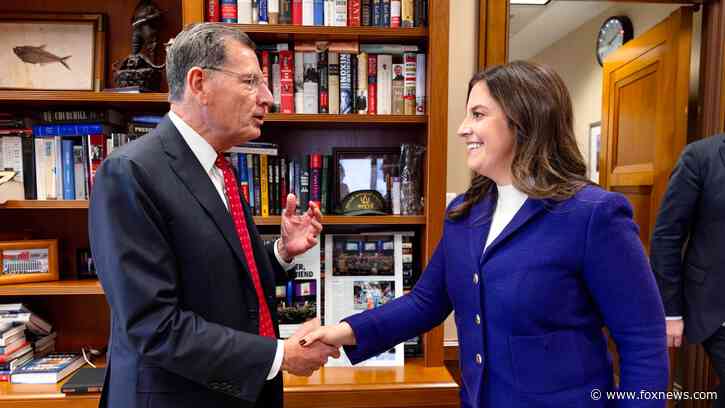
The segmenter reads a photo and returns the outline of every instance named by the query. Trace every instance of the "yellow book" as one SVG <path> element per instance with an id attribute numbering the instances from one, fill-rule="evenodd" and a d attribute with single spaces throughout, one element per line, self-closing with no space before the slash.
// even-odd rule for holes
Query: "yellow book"
<path id="1" fill-rule="evenodd" d="M 261 213 L 263 217 L 269 217 L 269 193 L 268 184 L 269 180 L 268 175 L 268 164 L 267 155 L 260 155 L 260 176 L 261 198 L 261 205 L 262 211 Z"/>

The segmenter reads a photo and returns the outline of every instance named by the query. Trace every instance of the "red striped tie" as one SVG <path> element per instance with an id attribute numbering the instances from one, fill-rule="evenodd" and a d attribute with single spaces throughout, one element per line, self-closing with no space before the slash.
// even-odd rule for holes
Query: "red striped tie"
<path id="1" fill-rule="evenodd" d="M 224 191 L 227 198 L 230 213 L 231 213 L 249 269 L 258 299 L 259 307 L 259 335 L 276 338 L 270 313 L 261 284 L 259 273 L 257 268 L 247 227 L 235 176 L 231 167 L 223 155 L 219 155 L 215 163 L 216 167 L 222 171 L 224 178 Z"/>

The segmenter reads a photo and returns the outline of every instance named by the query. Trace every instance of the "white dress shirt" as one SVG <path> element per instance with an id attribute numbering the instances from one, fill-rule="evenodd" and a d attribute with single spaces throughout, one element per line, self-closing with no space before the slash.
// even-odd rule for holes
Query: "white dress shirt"
<path id="1" fill-rule="evenodd" d="M 484 251 L 500 234 L 513 218 L 523 205 L 528 197 L 526 194 L 518 190 L 512 185 L 497 185 L 498 195 L 496 206 L 487 239 L 484 247 Z"/>
<path id="2" fill-rule="evenodd" d="M 179 132 L 184 140 L 192 151 L 213 184 L 226 208 L 228 209 L 228 204 L 226 196 L 224 192 L 224 178 L 222 172 L 214 164 L 217 158 L 218 154 L 210 144 L 200 135 L 177 115 L 173 111 L 169 111 L 168 116 Z M 270 380 L 276 377 L 281 367 L 284 355 L 284 341 L 278 339 L 277 347 L 274 361 L 266 380 Z M 293 261 L 289 263 L 284 261 L 279 254 L 277 247 L 277 242 L 274 243 L 274 253 L 280 265 L 286 270 L 292 269 L 295 265 Z"/>

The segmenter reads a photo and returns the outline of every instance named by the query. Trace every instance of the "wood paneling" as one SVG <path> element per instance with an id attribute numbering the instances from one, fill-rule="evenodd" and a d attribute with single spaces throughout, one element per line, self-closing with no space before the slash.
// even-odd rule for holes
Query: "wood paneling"
<path id="1" fill-rule="evenodd" d="M 3 1 L 0 10 L 29 13 L 33 12 L 54 13 L 104 13 L 108 18 L 107 24 L 106 47 L 107 60 L 105 66 L 106 87 L 113 87 L 111 67 L 114 62 L 120 60 L 131 53 L 131 19 L 138 0 L 123 0 L 109 1 L 87 0 L 62 1 L 52 0 L 24 0 L 22 1 Z M 161 26 L 158 38 L 157 56 L 158 62 L 162 62 L 165 55 L 162 44 L 175 35 L 181 25 L 181 0 L 154 0 L 164 13 L 162 17 Z"/>
<path id="2" fill-rule="evenodd" d="M 508 36 L 509 24 L 509 0 L 479 0 L 478 4 L 479 10 L 478 51 L 478 70 L 488 67 L 504 63 L 508 61 L 508 46 L 509 40 Z"/>
<path id="3" fill-rule="evenodd" d="M 703 20 L 700 71 L 698 110 L 699 128 L 698 134 L 693 135 L 692 139 L 697 139 L 725 131 L 725 2 L 721 0 L 707 1 L 703 6 Z"/>
<path id="4" fill-rule="evenodd" d="M 648 164 L 652 163 L 654 152 L 653 146 L 655 135 L 655 122 L 649 119 L 655 116 L 656 103 L 658 95 L 657 88 L 656 67 L 652 66 L 639 72 L 623 81 L 615 85 L 616 93 L 614 110 L 619 113 L 615 119 L 617 128 L 615 132 L 627 135 L 627 138 L 621 138 L 616 141 L 616 156 L 612 159 L 615 167 L 637 164 Z"/>

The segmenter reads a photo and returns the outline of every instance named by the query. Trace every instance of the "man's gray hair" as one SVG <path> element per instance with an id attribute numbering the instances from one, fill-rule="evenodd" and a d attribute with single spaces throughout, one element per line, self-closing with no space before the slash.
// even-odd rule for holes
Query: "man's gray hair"
<path id="1" fill-rule="evenodd" d="M 226 50 L 225 46 L 227 38 L 236 41 L 254 50 L 256 49 L 254 42 L 243 32 L 218 23 L 200 23 L 188 26 L 175 37 L 167 48 L 166 65 L 166 71 L 169 90 L 169 101 L 180 101 L 184 93 L 186 77 L 189 70 L 194 67 L 209 68 L 219 68 L 225 63 L 226 55 Z"/>

